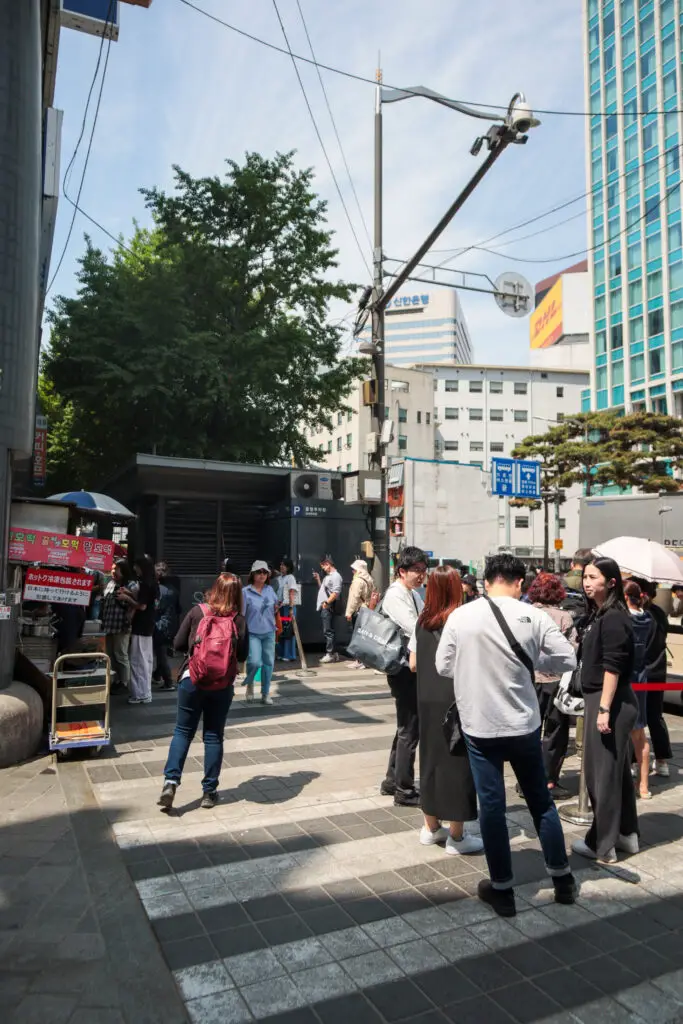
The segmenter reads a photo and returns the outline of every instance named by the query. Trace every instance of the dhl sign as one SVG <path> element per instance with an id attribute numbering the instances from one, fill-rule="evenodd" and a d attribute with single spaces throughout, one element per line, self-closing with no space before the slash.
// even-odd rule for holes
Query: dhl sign
<path id="1" fill-rule="evenodd" d="M 550 290 L 536 310 L 530 316 L 530 345 L 533 350 L 552 346 L 559 340 L 563 332 L 563 309 L 562 278 L 559 278 Z"/>

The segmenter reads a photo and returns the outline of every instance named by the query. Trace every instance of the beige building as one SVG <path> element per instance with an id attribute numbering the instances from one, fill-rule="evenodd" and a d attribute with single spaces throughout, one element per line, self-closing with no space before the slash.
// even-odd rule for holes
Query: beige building
<path id="1" fill-rule="evenodd" d="M 432 374 L 407 368 L 386 365 L 385 417 L 393 422 L 393 439 L 386 450 L 391 460 L 406 456 L 430 459 L 434 457 L 435 435 L 434 412 L 434 386 Z M 362 383 L 358 382 L 347 401 L 350 410 L 334 414 L 332 430 L 325 429 L 309 433 L 310 443 L 321 450 L 316 464 L 327 469 L 345 472 L 368 468 L 376 437 L 371 431 L 371 409 L 362 403 Z"/>

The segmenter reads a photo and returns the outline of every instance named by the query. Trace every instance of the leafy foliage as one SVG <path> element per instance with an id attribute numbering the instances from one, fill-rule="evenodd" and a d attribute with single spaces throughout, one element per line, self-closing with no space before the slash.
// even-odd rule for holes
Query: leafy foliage
<path id="1" fill-rule="evenodd" d="M 310 461 L 318 454 L 307 442 L 305 428 L 328 424 L 366 365 L 357 359 L 339 359 L 342 330 L 326 321 L 330 299 L 349 301 L 353 286 L 332 278 L 337 256 L 325 223 L 325 205 L 311 190 L 312 173 L 294 168 L 292 154 L 278 154 L 273 160 L 249 153 L 241 166 L 229 160 L 225 177 L 196 178 L 175 167 L 175 193 L 168 195 L 156 188 L 142 191 L 155 223 L 151 230 L 140 229 L 109 258 L 88 240 L 80 265 L 77 297 L 58 297 L 50 314 L 51 342 L 43 361 L 44 385 L 61 408 L 60 433 L 55 437 L 52 423 L 48 464 L 70 472 L 69 486 L 89 486 L 138 452 L 247 462 Z"/>

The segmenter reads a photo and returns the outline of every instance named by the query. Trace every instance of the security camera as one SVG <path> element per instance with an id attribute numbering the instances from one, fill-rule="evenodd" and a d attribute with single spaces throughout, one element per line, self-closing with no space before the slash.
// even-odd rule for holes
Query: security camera
<path id="1" fill-rule="evenodd" d="M 535 116 L 523 93 L 518 93 L 513 98 L 508 109 L 507 121 L 509 126 L 517 132 L 524 135 L 533 127 L 539 126 L 540 122 Z"/>

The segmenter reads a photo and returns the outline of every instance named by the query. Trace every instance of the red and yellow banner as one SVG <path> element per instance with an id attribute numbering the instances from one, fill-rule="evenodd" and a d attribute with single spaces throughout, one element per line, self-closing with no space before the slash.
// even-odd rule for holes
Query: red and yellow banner
<path id="1" fill-rule="evenodd" d="M 562 278 L 560 277 L 547 294 L 539 306 L 535 309 L 530 318 L 530 345 L 532 349 L 537 349 L 549 347 L 556 343 L 561 337 L 563 333 L 563 307 Z"/>

